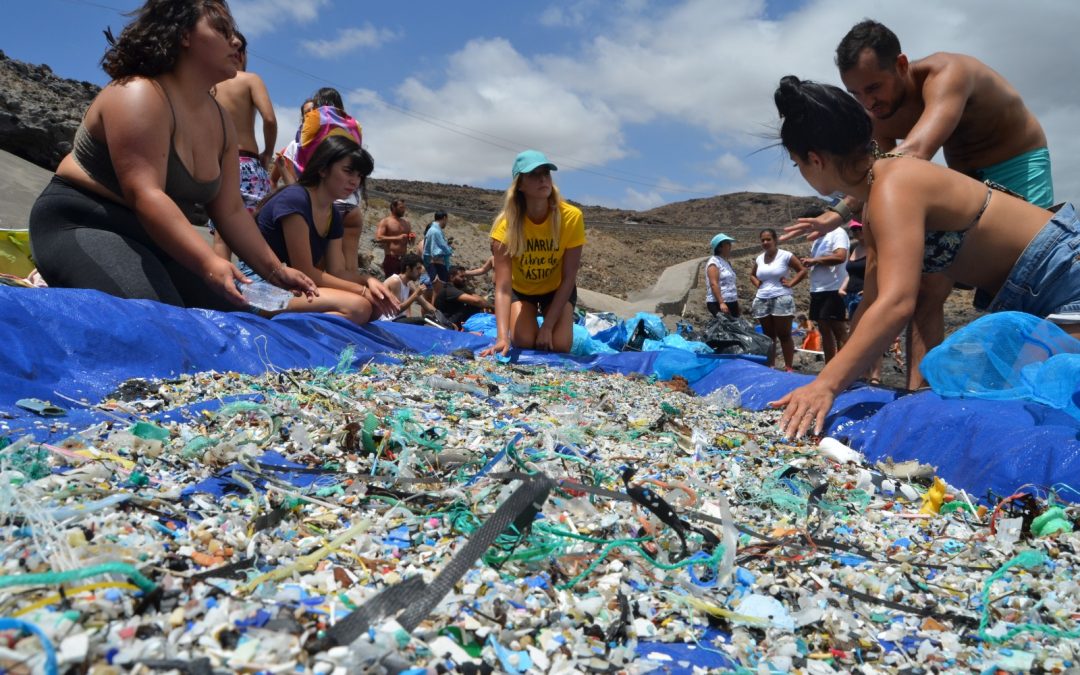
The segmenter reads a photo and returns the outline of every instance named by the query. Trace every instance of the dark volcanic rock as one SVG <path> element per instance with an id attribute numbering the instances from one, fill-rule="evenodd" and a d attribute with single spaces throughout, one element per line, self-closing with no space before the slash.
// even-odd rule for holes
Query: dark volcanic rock
<path id="1" fill-rule="evenodd" d="M 58 78 L 47 65 L 36 66 L 9 58 L 0 50 L 0 148 L 50 171 L 54 171 L 60 161 L 71 149 L 72 139 L 86 109 L 100 88 L 90 83 Z"/>

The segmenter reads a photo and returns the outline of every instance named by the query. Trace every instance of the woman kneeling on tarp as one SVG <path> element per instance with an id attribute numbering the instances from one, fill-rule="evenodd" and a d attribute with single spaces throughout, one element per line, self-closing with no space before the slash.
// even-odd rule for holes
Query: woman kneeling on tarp
<path id="1" fill-rule="evenodd" d="M 494 262 L 495 307 L 497 335 L 495 344 L 481 353 L 505 355 L 511 346 L 567 353 L 572 348 L 576 280 L 585 238 L 584 223 L 581 210 L 564 201 L 552 180 L 551 172 L 558 169 L 540 151 L 528 150 L 517 155 L 512 170 L 512 184 L 505 193 L 504 208 L 496 219 L 491 233 Z M 542 327 L 536 322 L 539 315 L 544 319 Z"/>
<path id="2" fill-rule="evenodd" d="M 1067 204 L 1055 214 L 940 165 L 918 159 L 878 153 L 871 143 L 871 120 L 856 100 L 837 87 L 806 82 L 790 75 L 782 79 L 774 97 L 781 120 L 780 141 L 803 176 L 820 195 L 842 192 L 865 202 L 863 229 L 868 261 L 860 317 L 848 342 L 812 382 L 793 391 L 771 405 L 786 408 L 779 425 L 787 436 L 799 436 L 811 429 L 819 435 L 836 396 L 867 370 L 912 317 L 922 272 L 937 272 L 976 288 L 975 305 L 989 311 L 1022 311 L 1055 321 L 1071 334 L 1080 338 L 1080 222 L 1072 204 Z"/>
<path id="3" fill-rule="evenodd" d="M 264 241 L 241 200 L 236 129 L 208 91 L 217 83 L 235 76 L 240 64 L 240 41 L 224 0 L 148 0 L 116 39 L 112 38 L 101 64 L 113 80 L 95 97 L 75 134 L 72 152 L 61 161 L 55 176 L 34 204 L 29 221 L 33 252 L 41 274 L 50 286 L 95 289 L 123 298 L 150 299 L 178 306 L 233 310 L 248 304 L 236 285 L 248 281 L 231 262 L 217 256 L 193 225 L 204 225 L 211 216 L 226 243 L 247 264 L 274 285 L 312 299 L 318 291 L 310 278 L 284 265 Z"/>

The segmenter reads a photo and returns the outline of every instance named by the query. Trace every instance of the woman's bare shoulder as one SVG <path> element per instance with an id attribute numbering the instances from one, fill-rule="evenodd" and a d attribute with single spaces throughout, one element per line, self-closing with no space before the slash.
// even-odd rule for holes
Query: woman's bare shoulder
<path id="1" fill-rule="evenodd" d="M 143 111 L 150 112 L 162 107 L 167 107 L 167 103 L 160 84 L 150 78 L 136 76 L 120 81 L 114 81 L 108 84 L 99 94 L 94 103 L 108 107 L 119 106 L 136 106 Z"/>

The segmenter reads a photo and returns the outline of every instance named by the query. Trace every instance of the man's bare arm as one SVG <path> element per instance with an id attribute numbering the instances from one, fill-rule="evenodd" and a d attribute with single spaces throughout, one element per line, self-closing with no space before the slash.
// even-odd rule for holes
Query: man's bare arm
<path id="1" fill-rule="evenodd" d="M 263 121 L 263 148 L 260 154 L 260 160 L 267 169 L 271 163 L 275 149 L 277 132 L 277 122 L 272 103 L 264 82 L 258 75 L 252 74 L 251 83 L 251 93 L 252 101 Z"/>
<path id="2" fill-rule="evenodd" d="M 937 72 L 927 75 L 922 91 L 924 110 L 916 123 L 895 150 L 906 155 L 929 160 L 941 149 L 956 130 L 968 102 L 974 90 L 975 78 L 969 67 L 957 62 L 949 62 Z"/>

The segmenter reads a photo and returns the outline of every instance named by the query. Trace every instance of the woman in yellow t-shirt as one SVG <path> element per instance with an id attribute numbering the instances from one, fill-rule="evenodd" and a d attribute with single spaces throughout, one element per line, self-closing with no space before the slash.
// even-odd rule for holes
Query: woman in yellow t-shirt
<path id="1" fill-rule="evenodd" d="M 585 238 L 583 217 L 579 209 L 565 202 L 552 181 L 551 172 L 558 169 L 542 152 L 527 149 L 516 157 L 512 170 L 512 183 L 506 191 L 503 210 L 496 218 L 491 233 L 494 262 L 495 310 L 498 334 L 494 344 L 480 355 L 505 354 L 512 347 L 569 353 L 572 343 L 572 328 L 577 297 L 576 280 Z M 544 316 L 543 325 L 538 325 L 537 316 Z"/>

